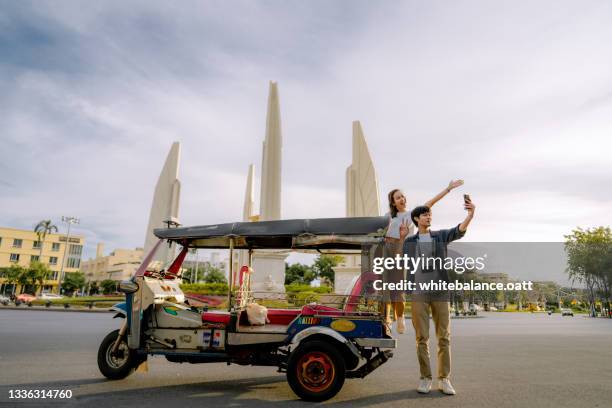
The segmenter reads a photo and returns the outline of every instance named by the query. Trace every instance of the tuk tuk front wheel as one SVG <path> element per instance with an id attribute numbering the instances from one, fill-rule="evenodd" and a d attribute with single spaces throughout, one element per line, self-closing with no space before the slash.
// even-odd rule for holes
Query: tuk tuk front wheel
<path id="1" fill-rule="evenodd" d="M 303 400 L 317 402 L 328 400 L 336 395 L 344 385 L 346 368 L 342 354 L 332 345 L 322 341 L 314 340 L 305 343 L 298 347 L 290 356 L 287 367 L 287 380 L 293 391 Z"/>
<path id="2" fill-rule="evenodd" d="M 114 344 L 119 334 L 119 330 L 115 330 L 107 335 L 102 342 L 99 348 L 97 359 L 100 372 L 106 377 L 112 380 L 117 380 L 125 378 L 135 370 L 138 364 L 136 353 L 128 348 L 126 340 L 122 338 L 116 353 L 112 352 Z"/>

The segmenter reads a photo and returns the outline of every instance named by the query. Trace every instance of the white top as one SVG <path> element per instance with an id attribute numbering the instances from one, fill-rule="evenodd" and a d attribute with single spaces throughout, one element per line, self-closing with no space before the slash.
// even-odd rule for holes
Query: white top
<path id="1" fill-rule="evenodd" d="M 410 211 L 405 211 L 403 212 L 398 212 L 396 217 L 391 218 L 388 230 L 386 236 L 391 238 L 400 239 L 400 226 L 402 222 L 406 222 L 409 226 L 408 235 L 413 235 L 414 226 L 410 216 Z M 387 213 L 387 216 L 390 216 L 390 213 Z"/>
<path id="2" fill-rule="evenodd" d="M 424 234 L 420 234 L 419 232 L 419 241 L 421 242 L 428 243 L 432 242 L 432 240 L 431 236 L 429 232 L 428 232 Z"/>

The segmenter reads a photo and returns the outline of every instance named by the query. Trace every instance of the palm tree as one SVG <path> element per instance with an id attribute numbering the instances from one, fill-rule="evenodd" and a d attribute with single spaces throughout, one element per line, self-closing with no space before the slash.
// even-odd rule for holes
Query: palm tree
<path id="1" fill-rule="evenodd" d="M 37 233 L 39 242 L 40 242 L 40 246 L 39 261 L 42 261 L 42 255 L 45 238 L 48 233 L 58 232 L 57 226 L 53 224 L 51 220 L 42 220 L 35 226 L 34 231 Z"/>

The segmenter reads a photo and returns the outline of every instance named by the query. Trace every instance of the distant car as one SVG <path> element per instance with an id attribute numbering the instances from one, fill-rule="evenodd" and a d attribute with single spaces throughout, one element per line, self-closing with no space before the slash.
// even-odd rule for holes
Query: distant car
<path id="1" fill-rule="evenodd" d="M 562 316 L 574 316 L 574 314 L 572 310 L 567 308 L 562 308 L 561 311 Z"/>
<path id="2" fill-rule="evenodd" d="M 3 295 L 0 295 L 0 304 L 5 305 L 5 306 L 9 304 L 10 300 L 11 299 Z"/>
<path id="3" fill-rule="evenodd" d="M 36 296 L 29 294 L 23 293 L 25 294 L 21 294 L 16 297 L 16 301 L 18 301 L 22 303 L 30 303 L 35 300 L 36 300 Z"/>
<path id="4" fill-rule="evenodd" d="M 43 300 L 48 300 L 61 299 L 64 297 L 60 295 L 59 294 L 47 293 L 42 293 L 39 298 Z"/>
<path id="5" fill-rule="evenodd" d="M 489 311 L 499 311 L 497 310 L 499 309 L 494 306 L 490 306 L 489 309 Z"/>

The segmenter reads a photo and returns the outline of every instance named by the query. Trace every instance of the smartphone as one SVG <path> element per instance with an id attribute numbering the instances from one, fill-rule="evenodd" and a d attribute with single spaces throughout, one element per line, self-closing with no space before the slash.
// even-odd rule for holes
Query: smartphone
<path id="1" fill-rule="evenodd" d="M 471 202 L 471 198 L 470 198 L 469 194 L 465 194 L 463 195 L 465 204 L 467 204 Z"/>

